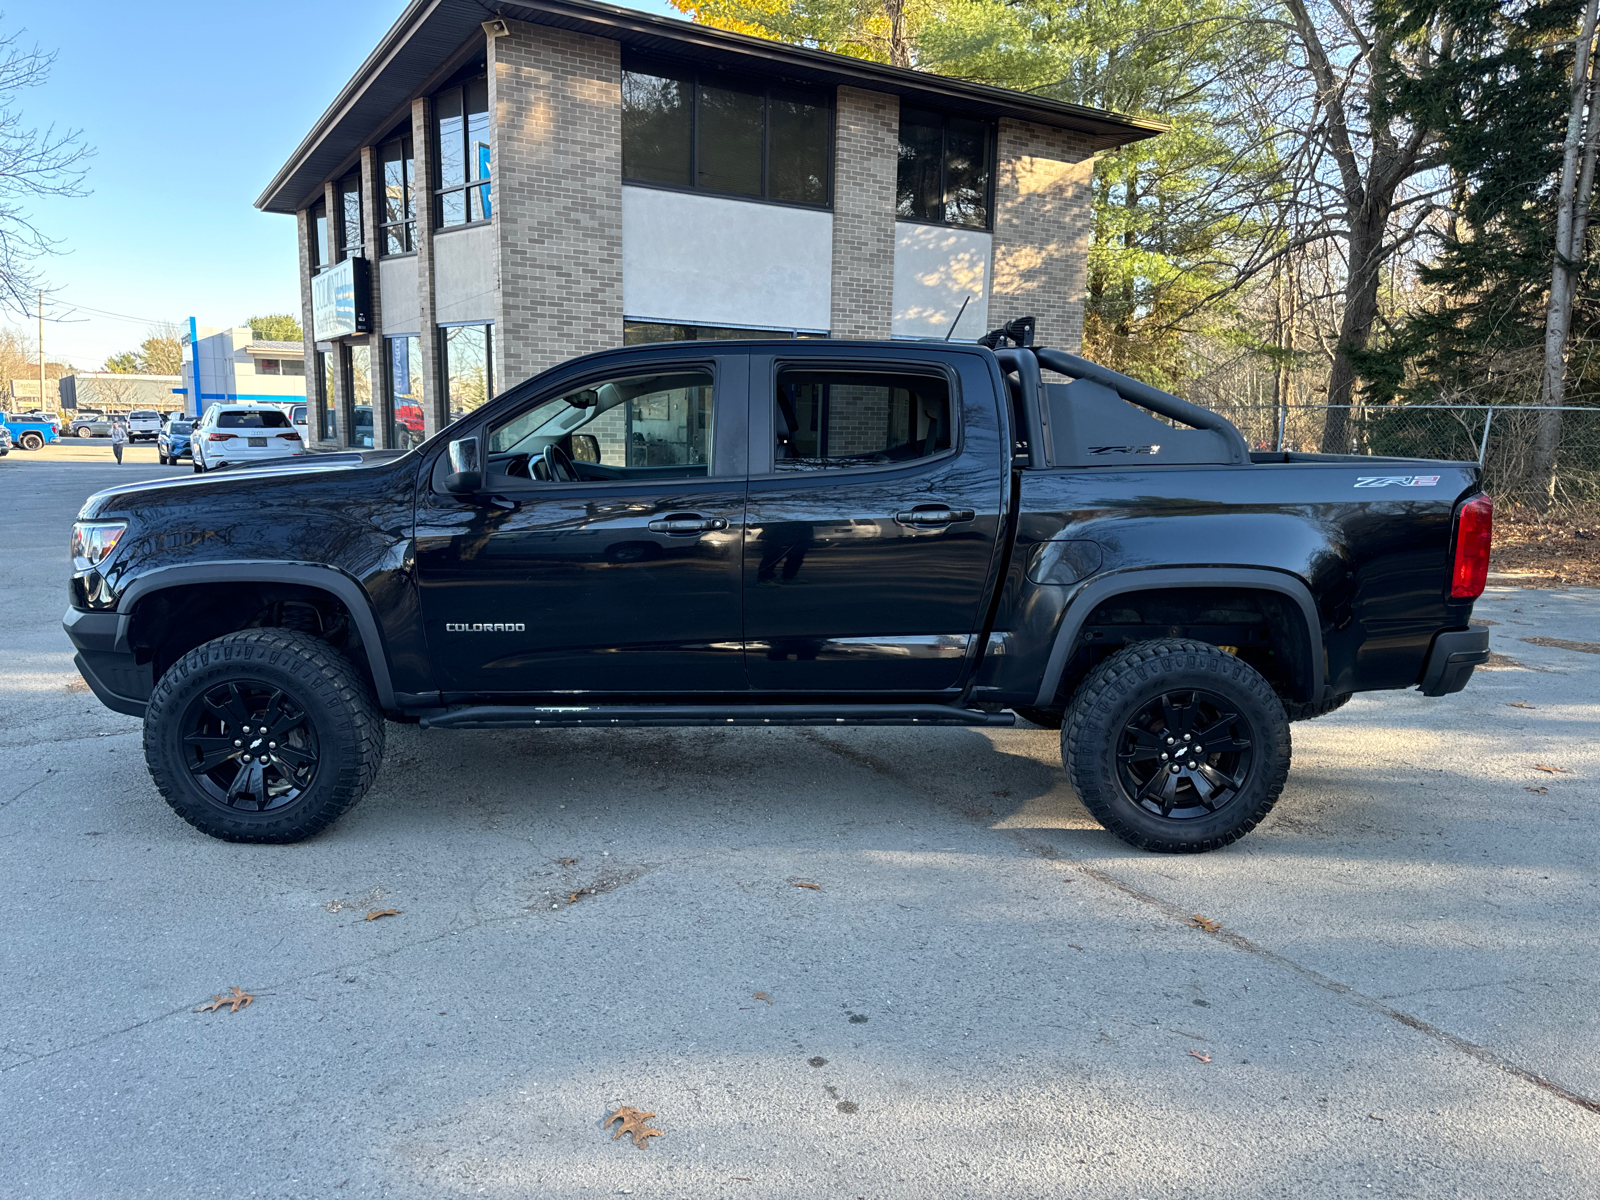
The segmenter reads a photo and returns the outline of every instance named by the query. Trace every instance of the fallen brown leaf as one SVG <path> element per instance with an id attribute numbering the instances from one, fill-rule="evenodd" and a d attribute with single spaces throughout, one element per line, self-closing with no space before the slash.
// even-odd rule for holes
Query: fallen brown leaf
<path id="1" fill-rule="evenodd" d="M 755 999 L 764 1001 L 771 1006 L 773 1003 L 772 999 L 763 991 L 758 991 L 751 996 Z"/>
<path id="2" fill-rule="evenodd" d="M 1208 932 L 1217 932 L 1220 928 L 1220 922 L 1195 912 L 1189 926 Z"/>
<path id="3" fill-rule="evenodd" d="M 1083 951 L 1083 947 L 1077 945 L 1068 943 L 1068 947 L 1078 951 Z"/>
<path id="4" fill-rule="evenodd" d="M 579 860 L 575 857 L 562 857 L 558 859 L 558 864 L 562 866 L 568 866 L 575 865 Z"/>
<path id="5" fill-rule="evenodd" d="M 1187 1053 L 1191 1056 L 1203 1063 L 1211 1063 L 1211 1056 L 1208 1054 L 1203 1054 L 1191 1048 Z"/>
<path id="6" fill-rule="evenodd" d="M 821 886 L 812 882 L 801 881 L 795 882 L 793 886 L 811 890 L 822 890 Z"/>
<path id="7" fill-rule="evenodd" d="M 1546 787 L 1526 787 L 1521 790 L 1527 792 L 1531 792 L 1536 796 L 1544 796 L 1549 795 L 1550 789 Z"/>
<path id="8" fill-rule="evenodd" d="M 1508 702 L 1508 706 L 1531 710 L 1537 707 L 1524 702 L 1518 701 L 1516 702 Z"/>
<path id="9" fill-rule="evenodd" d="M 567 902 L 570 905 L 576 903 L 580 897 L 587 895 L 592 895 L 599 894 L 596 888 L 588 887 L 586 888 L 581 888 L 568 895 Z"/>
<path id="10" fill-rule="evenodd" d="M 618 1127 L 613 1133 L 613 1141 L 624 1134 L 631 1134 L 635 1146 L 642 1149 L 646 1147 L 648 1137 L 663 1136 L 663 1131 L 647 1128 L 644 1122 L 657 1115 L 653 1112 L 644 1112 L 628 1106 L 621 1106 L 604 1121 L 603 1128 L 608 1128 L 614 1122 L 618 1122 Z"/>
<path id="11" fill-rule="evenodd" d="M 211 1003 L 204 1005 L 192 1011 L 197 1012 L 215 1012 L 226 1004 L 230 1013 L 236 1012 L 250 1004 L 255 998 L 253 994 L 244 992 L 239 986 L 232 986 L 228 995 L 214 995 Z"/>
<path id="12" fill-rule="evenodd" d="M 368 911 L 363 920 L 371 921 L 390 916 L 401 915 L 403 910 L 391 909 Z"/>
<path id="13" fill-rule="evenodd" d="M 1549 773 L 1570 773 L 1569 769 L 1553 766 L 1536 764 L 1533 769 Z"/>

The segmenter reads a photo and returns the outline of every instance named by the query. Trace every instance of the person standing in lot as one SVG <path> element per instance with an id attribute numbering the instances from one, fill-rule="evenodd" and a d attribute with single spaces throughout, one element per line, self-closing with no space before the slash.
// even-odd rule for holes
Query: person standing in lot
<path id="1" fill-rule="evenodd" d="M 123 462 L 123 449 L 128 440 L 127 426 L 121 416 L 112 417 L 110 432 L 111 445 L 118 464 Z"/>

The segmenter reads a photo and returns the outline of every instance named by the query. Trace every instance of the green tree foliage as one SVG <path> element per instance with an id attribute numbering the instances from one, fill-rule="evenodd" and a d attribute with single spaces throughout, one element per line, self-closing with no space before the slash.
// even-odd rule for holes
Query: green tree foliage
<path id="1" fill-rule="evenodd" d="M 298 320 L 290 314 L 271 314 L 248 318 L 254 339 L 266 341 L 302 342 L 303 338 L 302 328 Z"/>
<path id="2" fill-rule="evenodd" d="M 135 374 L 143 372 L 138 353 L 131 351 L 125 351 L 108 357 L 104 365 L 105 371 L 118 374 Z"/>
<path id="3" fill-rule="evenodd" d="M 105 371 L 116 374 L 178 375 L 182 373 L 183 365 L 182 342 L 178 337 L 161 331 L 147 337 L 136 351 L 126 351 L 110 356 L 105 363 Z"/>
<path id="4" fill-rule="evenodd" d="M 1389 343 L 1362 355 L 1359 363 L 1372 399 L 1438 403 L 1527 403 L 1536 399 L 1554 240 L 1554 212 L 1573 52 L 1570 40 L 1580 18 L 1581 0 L 1381 0 L 1381 17 L 1405 31 L 1441 12 L 1456 28 L 1457 52 L 1449 60 L 1396 84 L 1394 105 L 1440 131 L 1440 154 L 1454 185 L 1447 218 L 1440 223 L 1436 250 L 1416 271 L 1424 299 L 1401 318 Z M 1576 330 L 1594 332 L 1600 310 L 1580 299 Z M 1596 295 L 1600 278 L 1591 255 L 1579 297 Z M 1600 382 L 1592 378 L 1575 389 L 1593 393 Z"/>

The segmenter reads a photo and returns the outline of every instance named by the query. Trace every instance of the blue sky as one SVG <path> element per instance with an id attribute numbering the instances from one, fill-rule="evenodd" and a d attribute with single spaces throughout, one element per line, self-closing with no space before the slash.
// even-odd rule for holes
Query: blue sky
<path id="1" fill-rule="evenodd" d="M 259 213 L 253 201 L 405 6 L 405 0 L 282 0 L 262 6 L 197 0 L 83 0 L 11 0 L 0 27 L 9 32 L 25 26 L 24 42 L 59 52 L 51 80 L 19 98 L 28 124 L 79 128 L 96 153 L 90 164 L 88 198 L 34 203 L 34 216 L 65 253 L 44 263 L 60 301 L 125 315 L 120 319 L 78 311 L 75 321 L 45 323 L 46 356 L 96 370 L 109 354 L 138 345 L 153 319 L 223 326 L 262 312 L 299 310 L 293 218 Z M 632 0 L 631 7 L 676 16 L 662 0 Z M 32 335 L 37 323 L 8 313 L 0 320 Z"/>

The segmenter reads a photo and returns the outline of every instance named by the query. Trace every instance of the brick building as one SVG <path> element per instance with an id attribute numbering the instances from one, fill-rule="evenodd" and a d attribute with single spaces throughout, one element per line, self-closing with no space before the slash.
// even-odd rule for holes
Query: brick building
<path id="1" fill-rule="evenodd" d="M 1036 314 L 1042 342 L 1075 349 L 1081 334 L 1093 153 L 1158 133 L 1160 127 L 1110 113 L 727 32 L 583 0 L 414 0 L 259 198 L 258 208 L 297 216 L 312 436 L 322 444 L 408 445 L 510 385 L 572 356 L 628 342 L 748 336 L 943 337 L 972 338 L 1015 315 Z"/>

